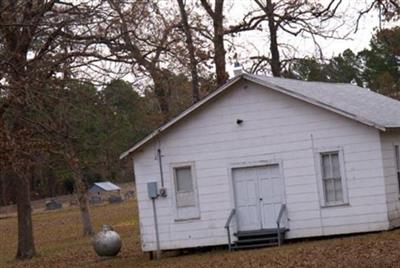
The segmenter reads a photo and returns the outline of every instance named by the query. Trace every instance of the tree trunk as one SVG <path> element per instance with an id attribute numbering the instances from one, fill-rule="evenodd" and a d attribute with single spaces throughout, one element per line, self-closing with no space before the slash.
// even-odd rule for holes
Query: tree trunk
<path id="1" fill-rule="evenodd" d="M 224 46 L 224 38 L 223 15 L 223 0 L 215 0 L 215 8 L 213 21 L 214 31 L 214 35 L 213 42 L 215 52 L 214 59 L 216 70 L 217 83 L 219 87 L 226 82 L 228 78 L 228 74 L 226 72 L 226 65 L 225 56 L 226 52 Z"/>
<path id="2" fill-rule="evenodd" d="M 194 48 L 191 30 L 188 22 L 188 18 L 183 0 L 177 0 L 179 5 L 180 13 L 181 15 L 182 25 L 186 38 L 186 45 L 189 53 L 190 65 L 191 74 L 192 80 L 192 103 L 196 103 L 200 98 L 199 91 L 198 74 L 197 65 L 197 61 L 195 57 L 195 46 Z"/>
<path id="3" fill-rule="evenodd" d="M 1 193 L 1 197 L 0 202 L 1 200 L 1 205 L 6 206 L 7 204 L 7 187 L 6 176 L 5 172 L 0 170 L 0 181 Z"/>
<path id="4" fill-rule="evenodd" d="M 31 197 L 32 199 L 32 196 L 35 201 L 36 193 L 36 178 L 37 180 L 36 168 L 34 167 L 32 167 L 30 171 L 30 187 Z"/>
<path id="5" fill-rule="evenodd" d="M 87 192 L 83 179 L 82 175 L 81 174 L 79 175 L 75 175 L 75 182 L 76 192 L 79 203 L 80 212 L 82 223 L 82 232 L 84 236 L 88 235 L 92 235 L 94 232 L 92 226 L 89 209 Z"/>
<path id="6" fill-rule="evenodd" d="M 75 186 L 75 192 L 79 203 L 80 213 L 82 224 L 82 232 L 84 236 L 88 235 L 92 235 L 94 232 L 92 226 L 90 215 L 87 190 L 84 181 L 84 177 L 78 162 L 79 161 L 76 155 L 72 149 L 70 149 L 67 155 L 67 160 L 71 170 L 73 174 Z"/>
<path id="7" fill-rule="evenodd" d="M 161 112 L 164 117 L 164 120 L 168 120 L 170 111 L 169 110 L 169 105 L 167 99 L 167 97 L 165 91 L 159 83 L 156 83 L 159 85 L 156 85 L 155 92 L 154 90 L 156 97 L 157 97 L 160 109 Z"/>
<path id="8" fill-rule="evenodd" d="M 270 64 L 271 66 L 271 70 L 274 77 L 280 77 L 281 75 L 281 67 L 279 51 L 278 47 L 277 34 L 277 26 L 275 25 L 274 16 L 274 5 L 271 0 L 267 1 L 268 24 L 270 35 L 270 44 L 271 60 Z"/>
<path id="9" fill-rule="evenodd" d="M 157 69 L 156 71 L 155 69 L 152 75 L 152 78 L 154 82 L 154 92 L 158 101 L 160 108 L 160 110 L 163 116 L 163 121 L 167 121 L 170 117 L 170 113 L 168 97 L 168 93 L 169 79 L 171 78 L 162 74 L 162 71 Z"/>
<path id="10" fill-rule="evenodd" d="M 225 83 L 228 78 L 226 71 L 226 67 L 225 56 L 226 52 L 224 48 L 224 33 L 225 35 L 223 24 L 223 18 L 224 20 L 223 12 L 223 8 L 224 0 L 215 0 L 215 4 L 214 11 L 207 0 L 201 0 L 201 4 L 205 10 L 211 18 L 213 22 L 213 27 L 214 31 L 213 34 L 214 56 L 214 62 L 216 70 L 217 84 L 219 86 Z"/>
<path id="11" fill-rule="evenodd" d="M 18 242 L 16 258 L 19 259 L 29 259 L 35 256 L 36 252 L 34 243 L 32 221 L 32 215 L 30 197 L 30 184 L 29 179 L 25 176 L 17 176 L 17 200 L 18 222 Z"/>
<path id="12" fill-rule="evenodd" d="M 31 171 L 27 166 L 31 166 L 28 161 L 23 165 L 18 164 L 18 160 L 24 163 L 25 158 L 19 159 L 19 152 L 15 152 L 14 151 L 12 161 L 16 161 L 11 168 L 15 176 L 15 188 L 17 208 L 18 228 L 18 240 L 16 258 L 19 259 L 28 259 L 33 258 L 36 254 L 33 232 L 31 198 L 30 179 Z M 9 129 L 12 134 L 17 133 L 24 129 L 24 122 L 21 120 L 26 112 L 26 103 L 15 102 L 13 107 L 14 111 L 12 115 L 13 119 L 10 123 Z M 14 76 L 10 83 L 14 89 L 22 89 L 22 94 L 19 96 L 24 96 L 26 92 L 23 90 L 24 82 L 23 75 L 19 75 L 24 71 L 22 71 Z M 18 66 L 17 71 L 24 62 L 25 58 L 21 54 L 17 54 L 18 60 L 15 61 L 15 66 Z M 10 135 L 8 142 L 12 144 L 18 144 L 14 150 L 20 149 L 18 142 L 14 139 L 15 137 Z M 3 119 L 0 119 L 0 124 L 3 128 L 5 125 Z"/>
<path id="13" fill-rule="evenodd" d="M 54 175 L 52 171 L 51 170 L 45 175 L 47 176 L 47 180 L 46 182 L 47 186 L 47 190 L 48 194 L 50 197 L 54 197 L 55 196 L 56 188 L 56 183 Z"/>

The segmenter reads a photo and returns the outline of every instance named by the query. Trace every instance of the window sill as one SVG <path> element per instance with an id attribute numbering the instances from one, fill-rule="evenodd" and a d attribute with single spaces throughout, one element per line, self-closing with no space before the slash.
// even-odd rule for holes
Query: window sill
<path id="1" fill-rule="evenodd" d="M 339 203 L 335 204 L 327 204 L 321 205 L 321 208 L 326 208 L 339 207 L 343 207 L 350 206 L 350 204 L 348 203 Z"/>
<path id="2" fill-rule="evenodd" d="M 200 220 L 200 216 L 198 217 L 186 218 L 174 219 L 174 222 L 178 223 L 181 222 L 188 222 Z"/>

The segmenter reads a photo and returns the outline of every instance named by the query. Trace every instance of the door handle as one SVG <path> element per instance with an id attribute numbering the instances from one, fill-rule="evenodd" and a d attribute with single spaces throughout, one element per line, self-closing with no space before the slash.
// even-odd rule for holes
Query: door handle
<path id="1" fill-rule="evenodd" d="M 259 198 L 259 201 L 263 201 L 263 198 Z"/>

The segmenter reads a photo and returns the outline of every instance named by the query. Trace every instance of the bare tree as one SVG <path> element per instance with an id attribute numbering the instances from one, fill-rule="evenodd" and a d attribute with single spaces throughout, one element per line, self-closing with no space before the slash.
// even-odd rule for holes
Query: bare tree
<path id="1" fill-rule="evenodd" d="M 294 1 L 290 0 L 281 1 L 269 0 L 254 0 L 257 5 L 266 16 L 268 32 L 270 39 L 270 45 L 269 49 L 271 56 L 260 56 L 252 57 L 256 62 L 253 66 L 251 72 L 255 72 L 264 67 L 264 62 L 270 65 L 273 76 L 280 76 L 282 69 L 282 62 L 279 48 L 283 44 L 279 42 L 279 33 L 282 32 L 294 36 L 302 36 L 307 35 L 311 37 L 322 54 L 321 50 L 315 37 L 332 38 L 336 38 L 336 28 L 330 28 L 322 24 L 335 17 L 342 0 L 330 0 L 327 5 L 323 5 L 317 1 L 297 0 Z"/>
<path id="2" fill-rule="evenodd" d="M 36 152 L 32 149 L 32 145 L 35 141 L 32 137 L 32 132 L 26 128 L 21 118 L 26 111 L 25 102 L 27 95 L 28 86 L 27 79 L 31 78 L 27 69 L 29 49 L 34 41 L 33 35 L 42 19 L 44 14 L 48 12 L 53 8 L 54 2 L 29 3 L 25 3 L 18 1 L 2 1 L 0 4 L 0 28 L 2 53 L 1 54 L 2 78 L 7 79 L 7 83 L 3 83 L 2 92 L 2 96 L 7 96 L 3 99 L 0 115 L 2 160 L 3 164 L 7 164 L 12 169 L 17 176 L 18 240 L 17 258 L 32 258 L 36 253 L 33 236 L 30 200 L 30 186 L 28 174 L 29 168 L 32 164 L 30 155 Z M 12 109 L 12 117 L 7 113 Z"/>
<path id="3" fill-rule="evenodd" d="M 192 30 L 189 24 L 188 17 L 188 15 L 186 11 L 184 1 L 182 0 L 177 0 L 179 7 L 181 18 L 181 22 L 182 26 L 186 39 L 186 45 L 189 55 L 190 64 L 190 68 L 192 80 L 192 98 L 193 96 L 192 102 L 194 103 L 198 101 L 199 101 L 200 97 L 199 90 L 199 84 L 197 64 L 198 64 L 195 54 L 195 49 L 196 49 L 193 42 L 192 34 Z"/>
<path id="4" fill-rule="evenodd" d="M 51 139 L 45 139 L 36 130 L 36 114 L 32 112 L 36 106 L 42 104 L 41 98 L 51 98 L 51 92 L 44 94 L 43 89 L 50 86 L 55 81 L 54 77 L 61 75 L 74 62 L 77 57 L 84 55 L 89 46 L 86 42 L 82 43 L 79 30 L 85 32 L 92 27 L 95 22 L 90 22 L 97 4 L 93 1 L 81 1 L 77 3 L 52 0 L 39 0 L 25 1 L 6 0 L 0 2 L 0 76 L 0 159 L 3 165 L 7 165 L 17 177 L 18 239 L 17 258 L 23 259 L 32 257 L 36 254 L 33 237 L 30 198 L 30 178 L 31 170 L 36 164 L 37 155 L 51 149 L 52 145 Z M 81 202 L 81 214 L 84 225 L 84 233 L 91 233 L 92 231 L 87 203 L 84 198 L 79 197 L 86 195 L 78 177 L 76 181 L 78 198 Z"/>
<path id="5" fill-rule="evenodd" d="M 133 73 L 137 76 L 144 75 L 150 78 L 153 83 L 153 89 L 154 93 L 157 98 L 160 109 L 165 121 L 171 116 L 170 112 L 169 101 L 171 91 L 175 85 L 173 80 L 175 68 L 180 68 L 180 63 L 176 60 L 178 55 L 184 54 L 183 51 L 184 47 L 174 45 L 180 42 L 181 37 L 178 31 L 179 22 L 177 19 L 177 14 L 167 14 L 164 8 L 162 13 L 158 1 L 140 1 L 138 0 L 125 2 L 113 0 L 107 0 L 108 6 L 104 7 L 107 12 L 104 12 L 102 19 L 104 22 L 103 26 L 106 30 L 99 33 L 102 36 L 97 38 L 97 42 L 106 46 L 111 54 L 103 58 L 104 59 L 126 64 L 130 66 Z"/>
<path id="6" fill-rule="evenodd" d="M 226 71 L 226 62 L 225 57 L 226 53 L 224 45 L 224 39 L 225 31 L 223 21 L 224 23 L 224 13 L 223 15 L 224 7 L 224 0 L 215 0 L 214 5 L 214 10 L 211 6 L 207 0 L 201 0 L 201 3 L 204 9 L 207 13 L 211 19 L 213 24 L 213 31 L 212 40 L 214 47 L 214 62 L 216 71 L 216 75 L 217 83 L 219 86 L 225 83 L 228 78 L 228 75 Z"/>
<path id="7" fill-rule="evenodd" d="M 93 92 L 97 90 L 92 86 L 87 86 L 72 79 L 61 79 L 53 78 L 44 87 L 40 95 L 31 100 L 36 104 L 31 106 L 30 112 L 41 115 L 29 120 L 35 124 L 31 126 L 37 133 L 41 133 L 41 138 L 46 141 L 49 141 L 50 147 L 47 151 L 53 155 L 57 155 L 64 159 L 72 175 L 74 182 L 74 191 L 79 202 L 82 225 L 82 231 L 83 235 L 91 235 L 93 232 L 88 203 L 87 186 L 83 170 L 88 166 L 85 162 L 84 154 L 95 154 L 98 148 L 94 145 L 88 144 L 85 129 L 96 127 L 96 111 L 103 109 L 96 104 L 100 101 Z"/>
<path id="8" fill-rule="evenodd" d="M 400 2 L 397 0 L 369 0 L 371 1 L 367 2 L 365 7 L 360 7 L 359 15 L 356 22 L 355 32 L 359 31 L 358 30 L 360 21 L 362 17 L 366 14 L 377 10 L 379 13 L 379 26 L 380 30 L 382 28 L 381 24 L 383 19 L 389 21 L 394 20 L 392 21 L 397 20 L 400 18 Z"/>
<path id="9" fill-rule="evenodd" d="M 226 71 L 226 57 L 225 40 L 227 36 L 232 36 L 238 33 L 255 30 L 266 18 L 266 14 L 258 14 L 252 10 L 243 15 L 242 19 L 237 23 L 229 25 L 230 22 L 226 18 L 224 13 L 225 9 L 224 4 L 224 0 L 214 0 L 212 5 L 209 0 L 200 0 L 201 4 L 208 17 L 212 25 L 212 30 L 209 30 L 208 24 L 210 23 L 208 20 L 203 19 L 203 25 L 195 27 L 197 32 L 198 32 L 207 39 L 211 41 L 213 45 L 213 57 L 217 82 L 218 85 L 222 85 L 228 79 L 228 75 Z"/>

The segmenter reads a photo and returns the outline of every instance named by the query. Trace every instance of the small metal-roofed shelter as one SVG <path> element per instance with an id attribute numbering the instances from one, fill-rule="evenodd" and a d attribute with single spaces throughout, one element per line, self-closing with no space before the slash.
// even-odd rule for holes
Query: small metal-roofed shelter
<path id="1" fill-rule="evenodd" d="M 100 182 L 94 183 L 94 184 L 89 190 L 89 196 L 92 203 L 99 203 L 113 196 L 115 196 L 119 197 L 121 188 L 118 186 L 108 181 L 106 182 Z"/>

